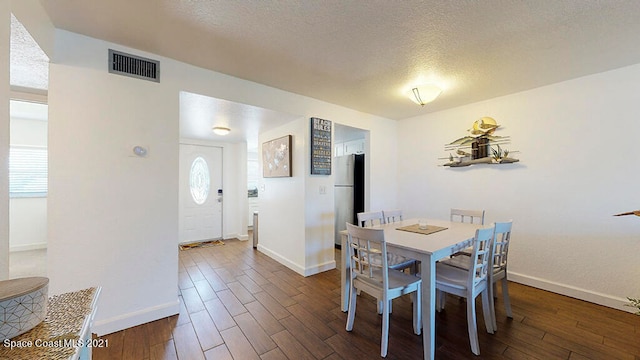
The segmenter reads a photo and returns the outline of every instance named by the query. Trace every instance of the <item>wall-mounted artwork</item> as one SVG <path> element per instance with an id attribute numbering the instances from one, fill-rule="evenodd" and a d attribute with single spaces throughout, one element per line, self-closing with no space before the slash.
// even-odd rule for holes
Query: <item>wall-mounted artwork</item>
<path id="1" fill-rule="evenodd" d="M 291 146 L 292 142 L 292 135 L 287 135 L 282 137 L 263 143 L 262 148 L 263 177 L 267 178 L 274 177 L 291 177 L 292 175 L 291 167 L 292 159 L 292 150 Z"/>
<path id="2" fill-rule="evenodd" d="M 311 118 L 311 175 L 331 175 L 332 144 L 331 135 L 332 121 L 316 118 Z"/>
<path id="3" fill-rule="evenodd" d="M 510 157 L 515 151 L 510 151 L 507 147 L 510 143 L 510 137 L 495 135 L 496 130 L 500 127 L 494 119 L 490 117 L 482 117 L 474 122 L 471 128 L 467 130 L 469 135 L 457 139 L 450 143 L 445 145 L 445 149 L 449 154 L 447 158 L 448 162 L 443 166 L 456 167 L 463 167 L 478 164 L 505 164 L 518 162 L 518 159 Z"/>

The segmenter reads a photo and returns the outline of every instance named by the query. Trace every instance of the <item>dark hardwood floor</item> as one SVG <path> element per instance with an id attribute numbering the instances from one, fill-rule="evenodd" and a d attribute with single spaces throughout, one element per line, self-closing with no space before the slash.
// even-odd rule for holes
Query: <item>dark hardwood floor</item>
<path id="1" fill-rule="evenodd" d="M 94 348 L 94 359 L 155 359 L 208 360 L 343 359 L 379 359 L 381 319 L 376 313 L 374 299 L 366 295 L 359 297 L 355 324 L 352 332 L 345 331 L 346 315 L 339 309 L 340 289 L 339 271 L 335 270 L 304 278 L 252 248 L 252 241 L 229 240 L 225 245 L 180 251 L 179 283 L 182 304 L 180 314 L 104 336 L 109 342 L 109 348 Z M 640 316 L 596 305 L 510 282 L 510 291 L 514 319 L 506 318 L 500 292 L 496 305 L 499 330 L 493 335 L 486 333 L 479 303 L 478 324 L 481 356 L 471 354 L 467 331 L 465 303 L 456 297 L 448 297 L 445 310 L 437 315 L 436 359 L 617 359 L 640 360 Z M 411 322 L 411 305 L 408 296 L 395 301 L 391 317 L 388 359 L 422 359 L 421 337 L 413 334 Z"/>

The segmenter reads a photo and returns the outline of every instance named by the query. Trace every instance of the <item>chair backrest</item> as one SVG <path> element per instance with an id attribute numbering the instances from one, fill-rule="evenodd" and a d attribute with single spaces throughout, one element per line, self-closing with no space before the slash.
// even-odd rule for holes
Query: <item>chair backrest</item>
<path id="1" fill-rule="evenodd" d="M 378 278 L 382 277 L 383 283 L 386 287 L 388 280 L 388 271 L 386 243 L 384 239 L 384 231 L 381 229 L 373 229 L 361 227 L 346 223 L 348 234 L 347 243 L 349 254 L 351 273 L 351 279 L 364 276 L 370 278 Z"/>
<path id="2" fill-rule="evenodd" d="M 495 233 L 493 245 L 493 249 L 492 253 L 494 254 L 492 261 L 493 272 L 498 272 L 504 270 L 506 271 L 507 265 L 507 259 L 509 247 L 511 231 L 512 227 L 512 220 L 506 222 L 495 222 Z"/>
<path id="3" fill-rule="evenodd" d="M 402 210 L 383 210 L 383 216 L 386 224 L 387 223 L 391 223 L 401 221 L 403 220 L 402 214 Z"/>
<path id="4" fill-rule="evenodd" d="M 461 222 L 463 223 L 468 222 L 476 224 L 484 225 L 485 210 L 474 210 L 456 209 L 452 208 L 450 214 L 450 221 L 455 222 Z"/>
<path id="5" fill-rule="evenodd" d="M 378 211 L 376 212 L 363 212 L 357 213 L 358 226 L 365 227 L 370 227 L 374 225 L 379 225 L 385 223 L 384 216 L 382 211 Z"/>
<path id="6" fill-rule="evenodd" d="M 489 269 L 492 246 L 495 229 L 493 226 L 488 228 L 477 229 L 475 234 L 471 259 L 471 264 L 473 268 L 469 270 L 468 289 L 473 289 L 482 281 L 488 282 L 487 278 Z"/>

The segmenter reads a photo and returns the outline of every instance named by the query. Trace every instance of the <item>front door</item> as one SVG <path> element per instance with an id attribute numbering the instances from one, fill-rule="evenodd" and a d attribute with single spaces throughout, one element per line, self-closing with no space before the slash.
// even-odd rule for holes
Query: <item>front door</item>
<path id="1" fill-rule="evenodd" d="M 180 200 L 179 223 L 179 242 L 183 243 L 218 239 L 222 239 L 222 147 L 180 144 L 180 165 L 179 194 Z"/>

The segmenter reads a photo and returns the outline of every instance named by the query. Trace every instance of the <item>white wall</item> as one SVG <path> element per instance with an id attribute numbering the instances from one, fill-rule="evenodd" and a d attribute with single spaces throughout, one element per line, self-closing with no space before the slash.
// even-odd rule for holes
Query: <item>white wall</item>
<path id="1" fill-rule="evenodd" d="M 260 199 L 259 220 L 259 240 L 258 249 L 297 272 L 304 275 L 307 267 L 305 256 L 306 242 L 311 240 L 306 238 L 305 231 L 305 180 L 307 171 L 304 160 L 305 148 L 307 143 L 304 138 L 305 134 L 305 119 L 300 119 L 259 135 L 259 144 L 262 144 L 267 141 L 287 135 L 292 135 L 292 177 L 264 178 L 259 178 L 259 195 Z M 261 145 L 259 145 L 260 174 L 263 170 Z"/>
<path id="2" fill-rule="evenodd" d="M 225 189 L 224 198 L 224 222 L 227 226 L 228 231 L 225 231 L 225 238 L 237 238 L 241 240 L 248 240 L 248 221 L 245 215 L 248 211 L 249 203 L 248 203 L 246 182 L 247 176 L 247 144 L 245 142 L 233 144 L 225 156 L 224 174 L 236 174 L 235 178 L 231 178 L 223 184 Z"/>
<path id="3" fill-rule="evenodd" d="M 510 258 L 510 279 L 609 306 L 624 309 L 625 296 L 640 296 L 640 263 L 637 258 L 640 253 L 640 219 L 636 217 L 612 217 L 616 213 L 638 209 L 640 205 L 636 190 L 640 159 L 637 155 L 637 135 L 640 131 L 637 108 L 640 101 L 640 64 L 585 77 L 399 122 L 399 191 L 398 205 L 412 216 L 424 215 L 446 219 L 451 207 L 487 209 L 487 222 L 514 219 L 514 224 Z M 511 136 L 510 150 L 520 150 L 512 156 L 520 159 L 520 163 L 508 165 L 479 165 L 456 169 L 439 166 L 446 162 L 437 158 L 448 156 L 444 149 L 445 144 L 465 135 L 472 122 L 483 116 L 492 116 L 501 126 L 495 135 Z"/>
<path id="4" fill-rule="evenodd" d="M 288 134 L 294 135 L 293 178 L 261 178 L 260 196 L 259 249 L 301 274 L 307 276 L 335 267 L 334 252 L 334 184 L 333 175 L 327 176 L 310 175 L 310 117 L 317 117 L 369 131 L 369 138 L 365 140 L 369 146 L 365 160 L 368 171 L 365 181 L 365 208 L 394 208 L 396 204 L 397 179 L 394 171 L 388 170 L 395 168 L 396 144 L 395 145 L 396 121 L 385 119 L 328 104 L 323 108 L 318 108 L 316 112 L 306 110 L 307 114 L 299 120 L 261 135 L 259 141 L 261 143 Z M 289 109 L 288 113 L 296 113 Z"/>
<path id="5" fill-rule="evenodd" d="M 260 172 L 258 155 L 257 150 L 253 151 L 247 151 L 247 175 L 248 189 L 250 188 L 257 187 L 258 182 L 262 175 Z M 247 198 L 248 208 L 247 215 L 247 225 L 253 228 L 253 212 L 259 210 L 259 191 L 258 193 L 258 197 Z"/>
<path id="6" fill-rule="evenodd" d="M 162 84 L 107 73 L 107 51 L 111 44 L 63 31 L 56 31 L 56 52 L 50 65 L 49 120 L 48 268 L 50 280 L 49 293 L 55 294 L 93 286 L 103 286 L 96 322 L 96 333 L 104 334 L 174 314 L 179 310 L 177 283 L 178 253 L 178 142 L 179 94 L 171 80 L 182 77 L 178 65 L 170 61 L 163 62 Z M 143 158 L 133 156 L 131 149 L 139 143 L 149 147 L 148 157 Z"/>
<path id="7" fill-rule="evenodd" d="M 43 197 L 37 197 L 33 198 L 14 198 L 10 199 L 10 251 L 21 251 L 39 249 L 43 249 L 47 247 L 47 198 Z"/>
<path id="8" fill-rule="evenodd" d="M 40 120 L 27 119 L 15 116 L 10 116 L 11 120 L 10 138 L 10 145 L 25 146 L 47 147 L 47 124 L 46 119 Z M 42 107 L 47 105 L 38 105 Z"/>
<path id="9" fill-rule="evenodd" d="M 10 251 L 30 250 L 42 248 L 46 248 L 47 236 L 47 201 L 46 197 L 39 197 L 35 198 L 10 198 Z M 42 120 L 37 120 L 27 119 L 11 116 L 10 131 L 10 142 L 12 146 L 30 146 L 47 147 L 47 122 Z"/>
<path id="10" fill-rule="evenodd" d="M 311 275 L 324 271 L 335 268 L 335 217 L 335 201 L 333 176 L 310 175 L 311 163 L 311 147 L 310 143 L 311 135 L 311 121 L 309 117 L 301 122 L 304 130 L 305 150 L 302 154 L 304 158 L 304 172 L 307 178 L 307 183 L 304 196 L 305 200 L 305 218 L 304 216 L 306 244 L 305 255 L 306 270 L 304 276 Z M 332 126 L 332 132 L 335 132 L 335 126 Z"/>
<path id="11" fill-rule="evenodd" d="M 10 3 L 6 1 L 0 1 L 0 281 L 9 278 L 9 202 L 8 179 L 9 134 L 9 124 L 10 120 L 9 113 L 9 87 L 10 79 L 9 75 L 10 65 L 9 55 L 10 47 L 10 24 L 11 20 Z"/>

